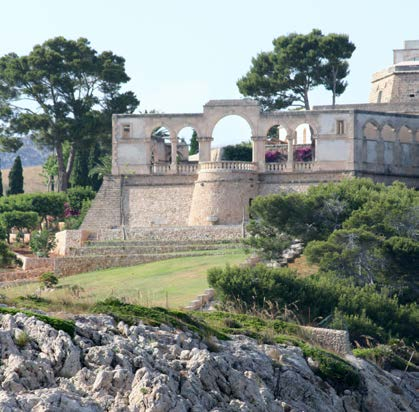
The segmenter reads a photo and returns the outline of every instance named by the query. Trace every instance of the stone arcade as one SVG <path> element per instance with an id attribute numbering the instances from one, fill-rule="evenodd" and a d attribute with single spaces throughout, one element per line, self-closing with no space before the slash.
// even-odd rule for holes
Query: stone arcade
<path id="1" fill-rule="evenodd" d="M 395 51 L 395 67 L 374 75 L 369 103 L 360 105 L 320 106 L 308 111 L 286 111 L 262 112 L 257 102 L 248 99 L 236 100 L 213 100 L 204 105 L 202 113 L 182 114 L 117 114 L 113 116 L 113 136 L 112 175 L 106 178 L 81 228 L 100 234 L 98 238 L 121 237 L 135 238 L 137 234 L 154 228 L 168 234 L 176 228 L 189 231 L 198 226 L 204 231 L 217 227 L 220 232 L 239 226 L 248 219 L 248 207 L 255 196 L 288 191 L 304 191 L 309 185 L 351 177 L 369 177 L 378 182 L 390 183 L 399 180 L 413 187 L 419 187 L 419 104 L 417 98 L 419 91 L 419 53 L 418 42 L 406 42 L 405 49 Z M 239 115 L 248 122 L 252 133 L 253 161 L 249 162 L 211 160 L 211 147 L 213 130 L 219 120 L 229 115 Z M 197 133 L 199 144 L 199 162 L 189 162 L 177 134 L 186 126 L 192 127 Z M 281 161 L 265 162 L 266 148 L 273 145 L 266 137 L 273 126 L 280 126 L 283 136 L 279 145 L 286 154 Z M 295 154 L 299 147 L 296 130 L 300 124 L 307 124 L 311 158 L 297 161 Z M 152 136 L 154 131 L 163 126 L 169 133 L 170 145 Z"/>

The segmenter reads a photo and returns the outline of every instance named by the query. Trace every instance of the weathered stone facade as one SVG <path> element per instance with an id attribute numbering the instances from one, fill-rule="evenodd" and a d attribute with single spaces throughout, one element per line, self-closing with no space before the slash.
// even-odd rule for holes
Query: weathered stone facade
<path id="1" fill-rule="evenodd" d="M 236 100 L 213 100 L 204 105 L 202 113 L 172 114 L 113 115 L 113 144 L 112 175 L 105 180 L 81 228 L 97 232 L 102 239 L 109 235 L 130 238 L 145 228 L 208 227 L 213 228 L 219 225 L 240 225 L 248 219 L 248 207 L 255 196 L 288 191 L 305 191 L 310 185 L 357 176 L 365 176 L 387 184 L 399 180 L 413 187 L 419 187 L 419 92 L 417 102 L 414 97 L 405 98 L 406 90 L 412 87 L 419 90 L 419 62 L 399 60 L 419 58 L 419 49 L 414 42 L 408 42 L 404 50 L 395 52 L 395 66 L 392 86 L 381 93 L 380 104 L 374 94 L 378 77 L 373 77 L 372 104 L 317 107 L 309 111 L 288 111 L 262 112 L 257 102 L 248 99 Z M 252 162 L 211 161 L 212 133 L 218 121 L 227 115 L 239 115 L 248 122 L 252 133 L 253 157 Z M 180 130 L 188 125 L 197 132 L 199 144 L 199 162 L 184 161 L 177 153 L 182 145 L 178 137 Z M 286 152 L 285 160 L 270 163 L 265 160 L 266 149 L 273 144 L 267 141 L 268 130 L 281 126 L 283 133 L 282 150 Z M 311 153 L 311 158 L 302 162 L 295 153 L 302 147 L 297 138 L 297 128 L 306 124 L 310 139 L 304 148 Z M 166 142 L 163 151 L 153 137 L 154 130 L 165 127 L 170 143 L 170 152 Z M 418 70 L 409 70 L 417 65 Z"/>

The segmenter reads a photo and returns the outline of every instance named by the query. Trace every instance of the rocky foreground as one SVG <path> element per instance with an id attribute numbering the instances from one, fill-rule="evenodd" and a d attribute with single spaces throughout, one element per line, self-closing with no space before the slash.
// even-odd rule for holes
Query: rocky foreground
<path id="1" fill-rule="evenodd" d="M 371 411 L 419 411 L 414 387 L 418 376 L 411 373 L 401 378 L 383 371 L 369 363 L 351 356 L 347 359 L 360 370 L 362 384 L 357 391 L 344 390 L 341 394 L 313 373 L 315 362 L 306 361 L 298 347 L 280 345 L 260 345 L 247 337 L 237 337 L 229 341 L 214 341 L 206 344 L 195 334 L 174 329 L 163 325 L 159 328 L 143 325 L 129 326 L 121 322 L 117 324 L 112 317 L 101 315 L 76 317 L 76 333 L 74 338 L 33 317 L 18 314 L 14 315 L 1 315 L 0 344 L 1 357 L 0 376 L 0 412 L 29 411 L 69 412 L 128 411 L 315 411 L 330 412 Z"/>

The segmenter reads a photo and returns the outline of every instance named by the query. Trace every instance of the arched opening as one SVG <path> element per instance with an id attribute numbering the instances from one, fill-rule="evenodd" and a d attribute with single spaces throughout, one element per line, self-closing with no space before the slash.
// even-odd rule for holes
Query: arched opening
<path id="1" fill-rule="evenodd" d="M 177 147 L 178 159 L 180 162 L 193 161 L 198 161 L 199 151 L 198 135 L 195 129 L 187 125 L 178 132 L 178 143 Z"/>
<path id="2" fill-rule="evenodd" d="M 399 140 L 404 143 L 408 143 L 412 142 L 412 138 L 413 134 L 411 129 L 406 126 L 402 126 L 399 131 Z"/>
<path id="3" fill-rule="evenodd" d="M 374 124 L 372 122 L 368 122 L 364 125 L 363 130 L 363 138 L 368 139 L 378 139 L 378 127 Z"/>
<path id="4" fill-rule="evenodd" d="M 215 161 L 220 160 L 231 160 L 252 161 L 252 145 L 251 140 L 252 134 L 251 129 L 247 121 L 239 115 L 229 115 L 220 119 L 215 126 L 212 133 L 213 141 L 212 143 L 211 160 Z"/>
<path id="5" fill-rule="evenodd" d="M 159 126 L 154 128 L 151 134 L 151 164 L 163 164 L 171 162 L 171 151 L 170 136 L 170 132 L 165 126 Z"/>
<path id="6" fill-rule="evenodd" d="M 313 161 L 314 157 L 315 146 L 314 133 L 313 128 L 307 123 L 302 123 L 296 127 L 295 131 L 295 135 L 293 149 L 293 159 L 297 162 L 309 162 Z"/>
<path id="7" fill-rule="evenodd" d="M 382 128 L 381 135 L 383 139 L 383 140 L 390 141 L 394 141 L 396 140 L 396 136 L 395 129 L 390 125 L 387 124 Z"/>
<path id="8" fill-rule="evenodd" d="M 285 127 L 278 124 L 273 126 L 268 130 L 267 137 L 265 157 L 265 161 L 268 163 L 282 163 L 287 161 L 288 157 L 288 150 L 287 131 Z"/>

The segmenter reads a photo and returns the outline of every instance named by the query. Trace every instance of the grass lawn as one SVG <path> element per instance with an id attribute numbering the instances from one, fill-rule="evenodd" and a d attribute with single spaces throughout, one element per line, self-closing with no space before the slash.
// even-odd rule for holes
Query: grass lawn
<path id="1" fill-rule="evenodd" d="M 43 291 L 38 295 L 47 301 L 31 301 L 26 299 L 16 300 L 19 296 L 26 296 L 35 294 L 39 288 L 39 282 L 31 283 L 14 287 L 3 288 L 0 292 L 10 301 L 21 306 L 32 307 L 48 310 L 70 310 L 74 312 L 84 311 L 95 302 L 111 296 L 123 299 L 130 303 L 134 303 L 146 306 L 166 306 L 166 296 L 169 308 L 178 308 L 186 305 L 208 287 L 206 275 L 207 269 L 214 266 L 223 266 L 228 263 L 235 264 L 243 262 L 246 256 L 242 251 L 237 253 L 179 258 L 172 259 L 134 266 L 109 269 L 75 275 L 60 279 L 61 288 L 50 291 Z M 79 295 L 72 293 L 70 288 L 75 285 L 79 286 L 84 289 Z"/>

